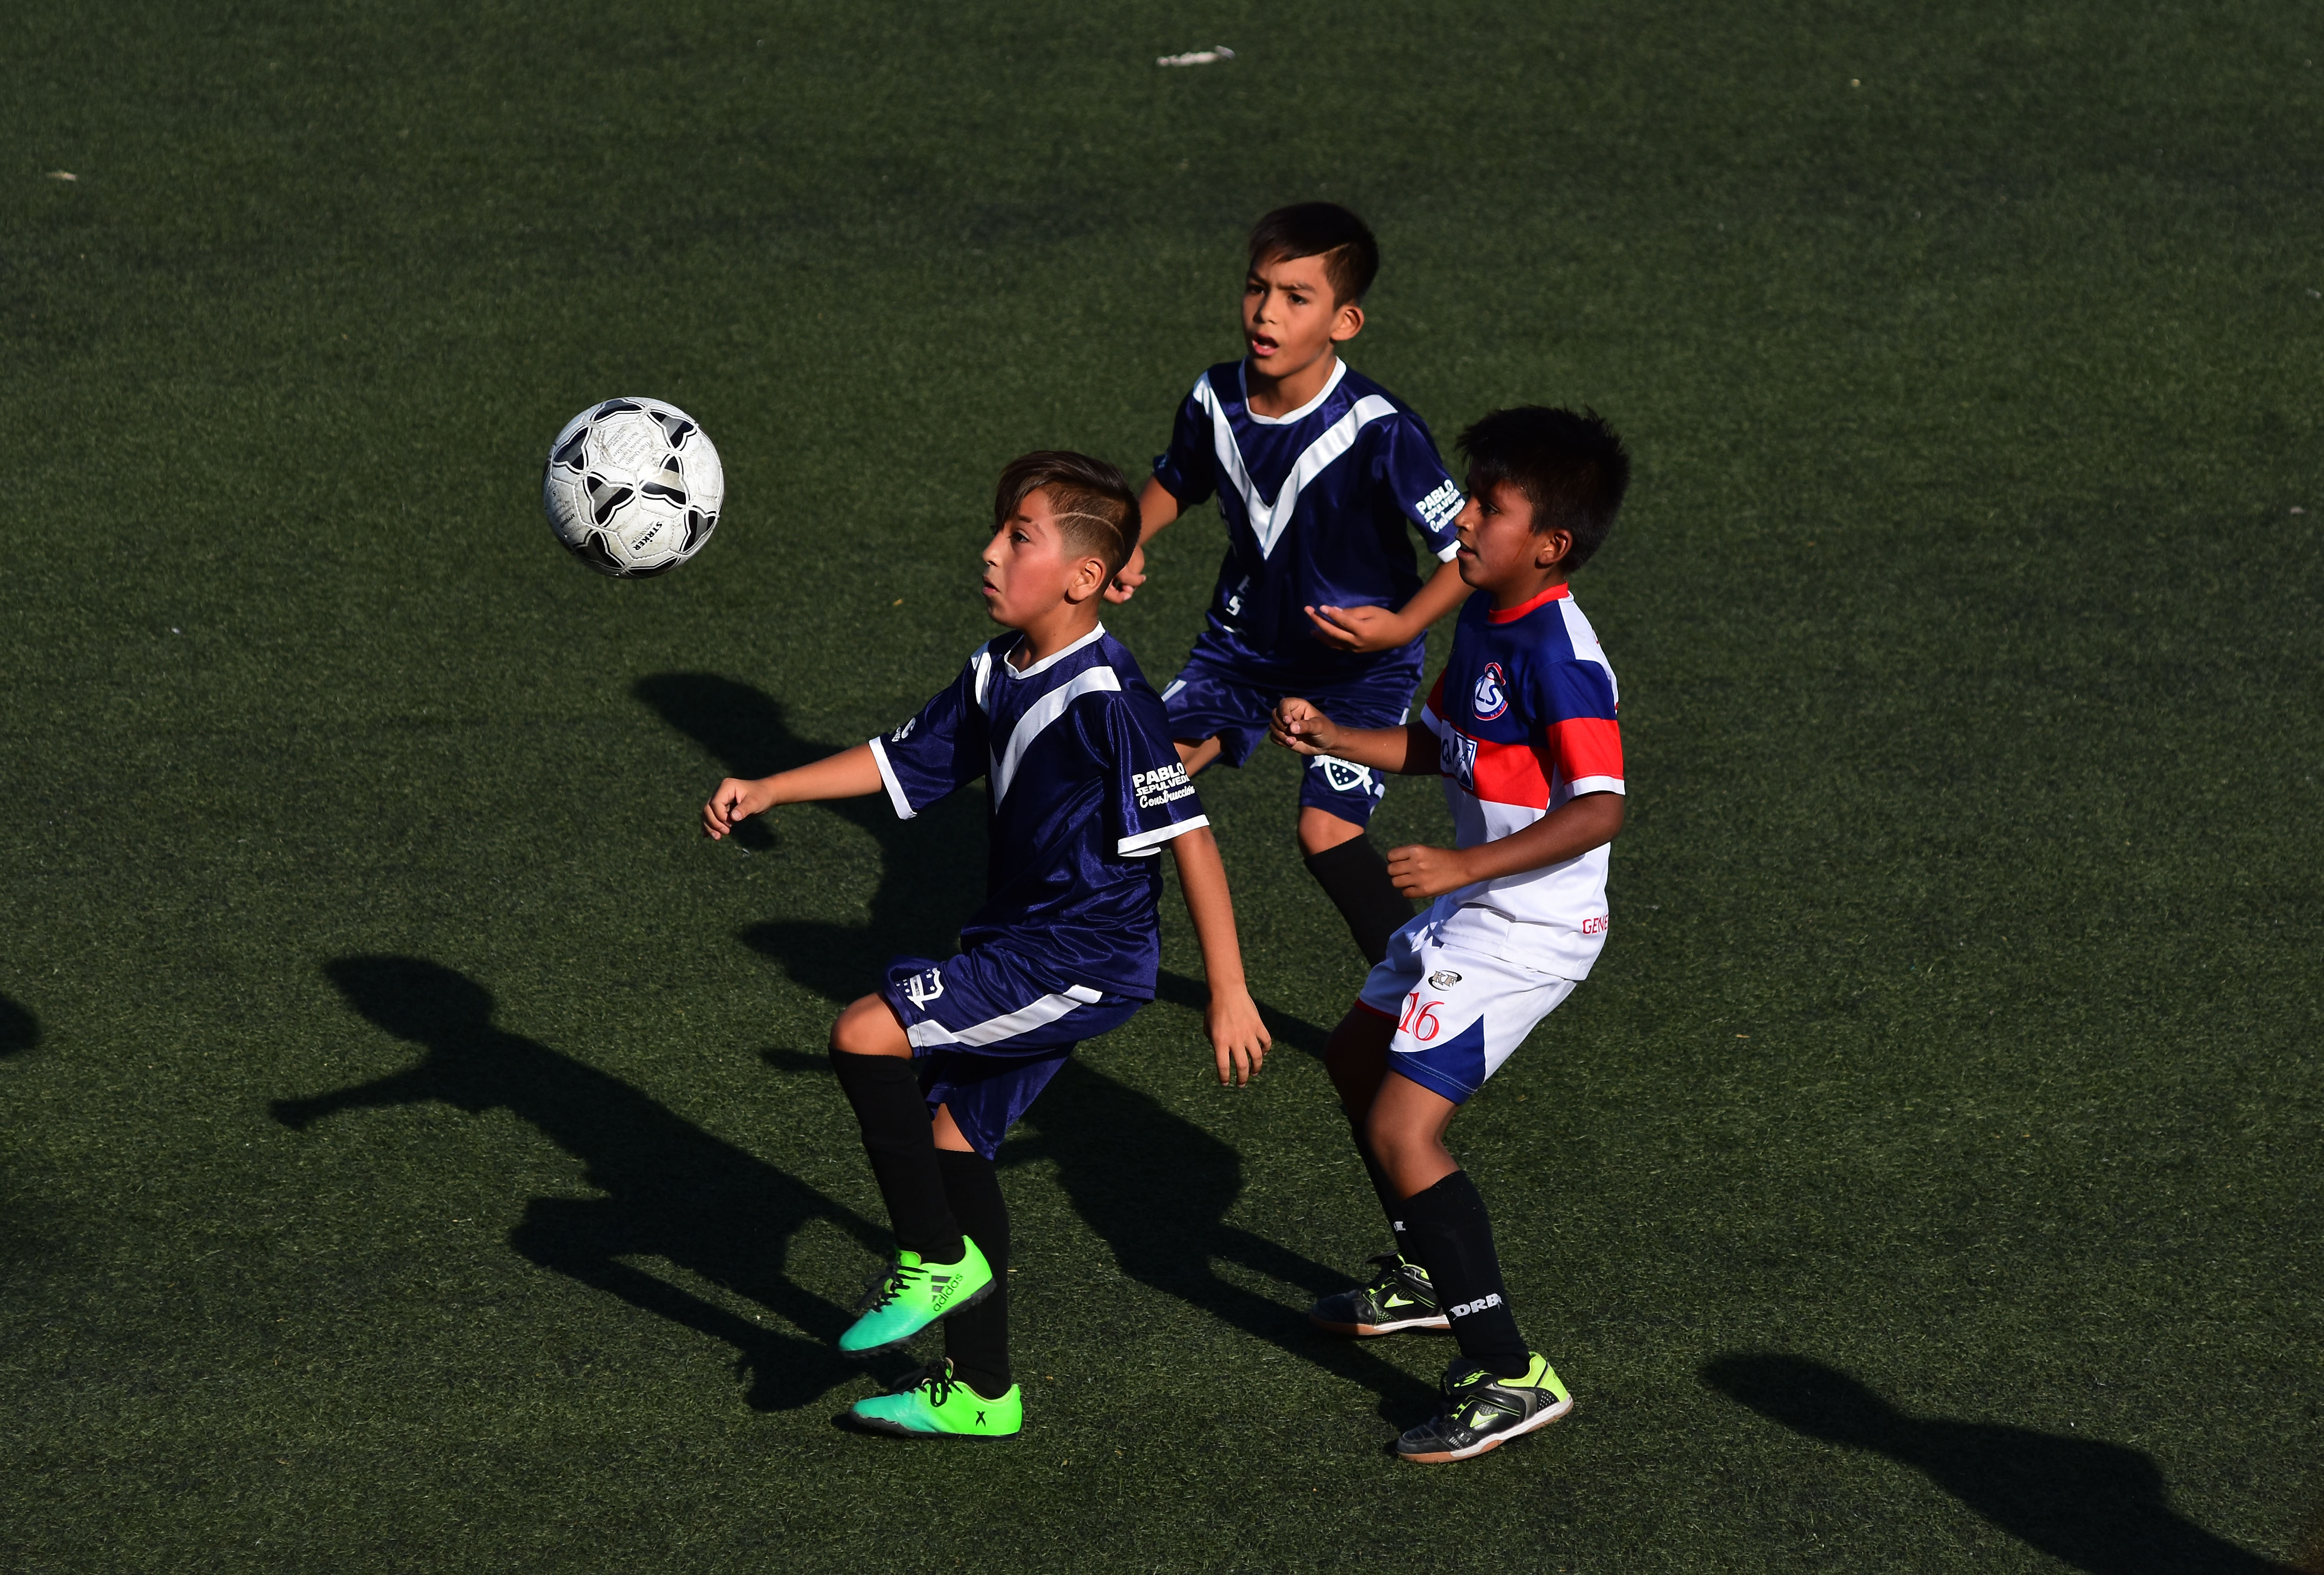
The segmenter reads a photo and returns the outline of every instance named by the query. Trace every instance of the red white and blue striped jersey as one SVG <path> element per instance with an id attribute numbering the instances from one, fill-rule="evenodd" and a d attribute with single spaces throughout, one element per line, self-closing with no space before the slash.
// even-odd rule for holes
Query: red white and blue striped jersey
<path id="1" fill-rule="evenodd" d="M 1563 584 L 1517 607 L 1496 612 L 1489 594 L 1472 594 L 1460 614 L 1450 661 L 1431 692 L 1420 719 L 1438 738 L 1444 788 L 1461 849 L 1506 838 L 1580 794 L 1625 791 L 1615 677 L 1596 634 Z M 1438 898 L 1437 914 L 1465 943 L 1536 971 L 1577 980 L 1584 978 L 1602 947 L 1609 920 L 1605 885 L 1610 848 L 1602 846 L 1562 863 L 1473 884 Z"/>

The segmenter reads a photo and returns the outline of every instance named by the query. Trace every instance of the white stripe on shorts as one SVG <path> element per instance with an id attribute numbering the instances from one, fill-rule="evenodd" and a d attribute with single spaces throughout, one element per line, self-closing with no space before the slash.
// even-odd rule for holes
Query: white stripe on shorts
<path id="1" fill-rule="evenodd" d="M 924 1020 L 908 1028 L 908 1042 L 917 1047 L 952 1045 L 979 1046 L 995 1043 L 1058 1020 L 1080 1005 L 1095 1004 L 1103 999 L 1102 993 L 1084 986 L 1069 985 L 1064 992 L 1047 995 L 1021 1009 L 954 1032 L 934 1020 Z"/>

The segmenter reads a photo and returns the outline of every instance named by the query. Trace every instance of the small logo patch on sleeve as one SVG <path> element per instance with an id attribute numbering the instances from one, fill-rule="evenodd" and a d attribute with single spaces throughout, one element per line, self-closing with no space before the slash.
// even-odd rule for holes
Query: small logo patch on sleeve
<path id="1" fill-rule="evenodd" d="M 1192 796 L 1194 792 L 1182 764 L 1174 764 L 1132 774 L 1132 783 L 1138 807 L 1143 810 L 1162 807 L 1174 801 Z"/>
<path id="2" fill-rule="evenodd" d="M 1414 505 L 1415 511 L 1431 531 L 1444 530 L 1458 514 L 1463 500 L 1456 483 L 1449 478 Z"/>

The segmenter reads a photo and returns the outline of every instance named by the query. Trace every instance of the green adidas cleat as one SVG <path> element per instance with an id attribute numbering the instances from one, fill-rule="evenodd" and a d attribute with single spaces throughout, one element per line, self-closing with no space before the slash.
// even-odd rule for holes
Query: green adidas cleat
<path id="1" fill-rule="evenodd" d="M 986 1399 L 965 1382 L 953 1378 L 949 1358 L 912 1372 L 891 1393 L 858 1401 L 840 1420 L 853 1430 L 898 1436 L 992 1441 L 1014 1438 L 1022 1429 L 1021 1386 L 1013 1384 L 999 1399 Z"/>
<path id="2" fill-rule="evenodd" d="M 1368 1260 L 1380 1266 L 1380 1272 L 1369 1285 L 1320 1299 L 1307 1314 L 1314 1326 L 1337 1334 L 1361 1337 L 1384 1335 L 1408 1330 L 1448 1331 L 1451 1324 L 1439 1305 L 1426 1270 L 1394 1252 L 1378 1255 Z"/>
<path id="3" fill-rule="evenodd" d="M 964 1257 L 954 1264 L 927 1264 L 916 1251 L 900 1250 L 892 1265 L 867 1287 L 861 1317 L 841 1336 L 837 1346 L 844 1356 L 867 1357 L 901 1346 L 931 1323 L 982 1300 L 992 1290 L 992 1275 L 987 1259 L 973 1240 L 964 1237 Z"/>
<path id="4" fill-rule="evenodd" d="M 1394 1449 L 1398 1457 L 1417 1464 L 1446 1463 L 1469 1459 L 1493 1450 L 1508 1440 L 1555 1422 L 1570 1413 L 1573 1402 L 1554 1369 L 1539 1353 L 1531 1353 L 1528 1370 L 1523 1377 L 1508 1380 L 1458 1361 L 1444 1375 L 1444 1404 L 1437 1417 L 1402 1434 Z"/>

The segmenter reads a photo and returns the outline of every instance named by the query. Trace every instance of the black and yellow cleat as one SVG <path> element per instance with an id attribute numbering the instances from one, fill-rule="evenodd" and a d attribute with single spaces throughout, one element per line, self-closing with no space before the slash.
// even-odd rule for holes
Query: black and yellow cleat
<path id="1" fill-rule="evenodd" d="M 1518 1378 L 1503 1378 L 1463 1362 L 1456 1362 L 1443 1377 L 1444 1405 L 1436 1417 L 1403 1433 L 1394 1449 L 1399 1458 L 1419 1464 L 1451 1463 L 1487 1452 L 1510 1439 L 1554 1423 L 1572 1410 L 1572 1400 L 1545 1357 L 1531 1352 L 1527 1372 Z"/>
<path id="2" fill-rule="evenodd" d="M 1379 1336 L 1409 1330 L 1448 1331 L 1451 1324 L 1439 1305 L 1426 1271 L 1393 1251 L 1369 1259 L 1381 1269 L 1370 1284 L 1323 1298 L 1309 1310 L 1310 1322 L 1317 1327 L 1337 1334 L 1360 1337 Z"/>

